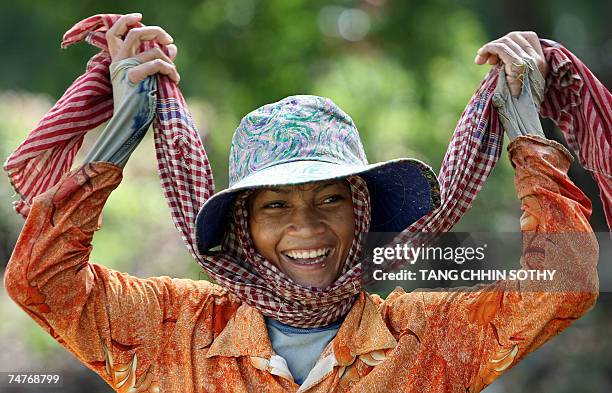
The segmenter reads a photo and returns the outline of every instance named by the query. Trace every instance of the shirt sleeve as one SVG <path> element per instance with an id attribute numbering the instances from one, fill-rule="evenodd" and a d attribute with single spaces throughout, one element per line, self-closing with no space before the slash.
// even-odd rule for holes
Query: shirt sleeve
<path id="1" fill-rule="evenodd" d="M 545 85 L 545 81 L 533 59 L 525 58 L 525 67 L 524 82 L 520 94 L 516 97 L 512 96 L 506 80 L 505 72 L 503 66 L 499 71 L 496 89 L 492 101 L 498 112 L 503 128 L 511 141 L 522 135 L 545 136 L 541 124 L 538 111 L 544 95 Z"/>
<path id="2" fill-rule="evenodd" d="M 403 293 L 399 291 L 389 296 L 383 309 L 387 324 L 400 336 L 407 333 L 416 335 L 421 345 L 426 345 L 431 352 L 428 359 L 440 365 L 430 365 L 444 370 L 449 381 L 461 381 L 466 392 L 479 392 L 531 352 L 538 348 L 592 308 L 598 296 L 597 260 L 599 251 L 598 244 L 588 221 L 591 211 L 591 202 L 567 176 L 572 157 L 561 144 L 535 136 L 519 136 L 509 146 L 510 159 L 515 169 L 515 185 L 523 213 L 520 219 L 523 246 L 520 269 L 556 270 L 553 281 L 535 280 L 504 280 L 469 288 L 457 288 L 452 290 Z"/>
<path id="3" fill-rule="evenodd" d="M 99 218 L 106 200 L 122 179 L 122 168 L 111 163 L 97 162 L 84 165 L 68 174 L 51 189 L 35 198 L 4 275 L 4 285 L 9 296 L 55 339 L 73 353 L 80 361 L 99 374 L 113 387 L 126 387 L 159 381 L 163 353 L 169 345 L 177 345 L 171 355 L 188 354 L 194 337 L 206 336 L 213 331 L 214 316 L 227 302 L 226 292 L 209 282 L 161 277 L 142 279 L 89 262 L 93 232 L 99 228 Z M 179 345 L 170 341 L 176 329 L 183 331 L 177 337 L 185 342 Z M 199 320 L 203 325 L 194 326 Z"/>
<path id="4" fill-rule="evenodd" d="M 128 58 L 111 64 L 110 71 L 113 90 L 114 112 L 113 116 L 85 159 L 85 163 L 100 161 L 109 162 L 119 166 L 124 167 L 132 153 L 144 137 L 155 115 L 156 105 L 157 80 L 155 76 L 150 76 L 135 85 L 128 78 L 129 69 L 142 63 L 137 58 Z"/>

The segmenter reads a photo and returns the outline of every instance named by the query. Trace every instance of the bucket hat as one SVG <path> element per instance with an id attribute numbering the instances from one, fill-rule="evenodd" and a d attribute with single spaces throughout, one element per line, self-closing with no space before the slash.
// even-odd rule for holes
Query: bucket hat
<path id="1" fill-rule="evenodd" d="M 221 244 L 235 199 L 241 192 L 261 188 L 286 186 L 342 178 L 357 175 L 365 180 L 370 195 L 371 213 L 370 232 L 399 232 L 440 205 L 439 188 L 437 178 L 430 166 L 414 158 L 401 158 L 373 164 L 369 164 L 355 124 L 349 116 L 328 98 L 309 95 L 298 95 L 285 98 L 277 102 L 265 105 L 247 114 L 241 121 L 233 136 L 229 160 L 229 187 L 215 194 L 204 203 L 196 217 L 196 235 L 199 253 L 206 254 Z"/>

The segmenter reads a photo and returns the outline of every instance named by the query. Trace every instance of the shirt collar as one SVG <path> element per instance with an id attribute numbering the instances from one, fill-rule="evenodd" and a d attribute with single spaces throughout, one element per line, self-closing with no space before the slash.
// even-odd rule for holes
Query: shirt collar
<path id="1" fill-rule="evenodd" d="M 264 318 L 259 311 L 243 302 L 237 310 L 233 318 L 230 319 L 225 327 L 219 335 L 215 338 L 206 355 L 207 359 L 214 356 L 236 357 L 245 356 L 254 356 L 269 359 L 273 354 L 273 352 Z"/>
<path id="2" fill-rule="evenodd" d="M 362 291 L 358 296 L 351 309 L 340 327 L 336 336 L 332 341 L 334 352 L 340 364 L 352 362 L 356 356 L 377 350 L 393 348 L 397 345 L 397 342 L 385 324 L 376 305 L 368 294 Z M 215 338 L 206 355 L 207 359 L 214 356 L 238 357 L 243 356 L 252 356 L 270 359 L 274 353 L 271 344 L 263 315 L 253 307 L 243 303 L 237 310 L 234 317 L 230 319 L 221 333 Z"/>
<path id="3" fill-rule="evenodd" d="M 352 364 L 357 356 L 379 350 L 394 348 L 397 344 L 396 340 L 389 330 L 384 322 L 376 305 L 370 296 L 366 293 L 362 291 L 345 319 L 332 343 L 335 355 L 339 365 L 345 365 Z"/>

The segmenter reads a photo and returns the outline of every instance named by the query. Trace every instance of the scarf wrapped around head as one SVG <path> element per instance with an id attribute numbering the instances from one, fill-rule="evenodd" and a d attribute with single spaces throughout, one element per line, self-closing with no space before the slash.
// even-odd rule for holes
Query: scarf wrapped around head
<path id="1" fill-rule="evenodd" d="M 207 256 L 205 270 L 213 269 L 212 276 L 221 284 L 233 292 L 250 305 L 260 310 L 263 314 L 293 326 L 303 327 L 324 325 L 337 320 L 347 313 L 360 289 L 359 279 L 362 273 L 361 259 L 363 247 L 370 222 L 370 205 L 368 189 L 364 180 L 358 176 L 351 176 L 347 178 L 350 186 L 355 222 L 354 238 L 339 277 L 330 287 L 324 289 L 312 287 L 306 288 L 294 282 L 278 268 L 256 251 L 248 227 L 248 191 L 241 194 L 235 201 L 231 220 L 225 233 L 222 255 L 216 256 Z"/>
<path id="2" fill-rule="evenodd" d="M 419 160 L 404 158 L 369 164 L 355 124 L 350 117 L 329 99 L 310 95 L 296 95 L 259 107 L 243 117 L 233 136 L 230 152 L 230 186 L 208 199 L 201 208 L 196 221 L 197 240 L 203 269 L 214 272 L 212 277 L 266 315 L 293 326 L 317 326 L 335 321 L 347 312 L 360 288 L 362 272 L 361 258 L 368 231 L 398 233 L 439 205 L 438 185 L 432 170 Z M 325 289 L 300 286 L 256 251 L 248 227 L 247 197 L 254 189 L 289 186 L 331 180 L 346 178 L 350 186 L 354 211 L 355 229 L 354 237 L 342 270 L 334 283 Z M 223 246 L 220 251 L 212 251 L 218 246 Z"/>
<path id="3" fill-rule="evenodd" d="M 244 199 L 239 204 L 233 226 L 225 240 L 228 252 L 222 255 L 203 255 L 198 251 L 195 224 L 199 208 L 213 195 L 214 187 L 210 165 L 193 121 L 180 91 L 167 77 L 160 75 L 158 81 L 157 114 L 154 124 L 154 140 L 161 183 L 175 224 L 193 257 L 212 277 L 265 315 L 295 326 L 314 327 L 331 323 L 347 313 L 360 287 L 360 257 L 363 235 L 368 230 L 370 205 L 367 187 L 360 177 L 349 177 L 357 226 L 349 257 L 339 278 L 329 289 L 301 288 L 254 251 L 247 231 Z M 5 163 L 4 167 L 19 197 L 15 204 L 16 211 L 26 218 L 33 198 L 55 185 L 70 169 L 85 133 L 109 119 L 113 113 L 113 101 L 108 69 L 110 61 L 104 34 L 121 15 L 96 15 L 81 21 L 65 34 L 62 47 L 85 40 L 102 50 L 88 61 L 86 72 L 78 78 Z M 612 124 L 612 96 L 581 61 L 560 45 L 549 41 L 541 41 L 551 69 L 547 93 L 542 104 L 541 114 L 554 120 L 561 129 L 570 145 L 577 152 L 581 165 L 591 171 L 599 185 L 608 223 L 612 225 L 612 164 L 610 159 Z M 438 177 L 441 187 L 441 205 L 422 217 L 403 231 L 405 235 L 417 232 L 448 231 L 469 208 L 501 154 L 503 131 L 491 102 L 498 76 L 495 67 L 485 78 L 465 109 L 453 134 Z M 157 44 L 144 41 L 141 51 Z"/>

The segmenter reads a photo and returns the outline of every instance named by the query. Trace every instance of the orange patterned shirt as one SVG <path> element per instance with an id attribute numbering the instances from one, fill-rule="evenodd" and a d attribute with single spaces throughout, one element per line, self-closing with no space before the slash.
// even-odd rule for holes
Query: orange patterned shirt
<path id="1" fill-rule="evenodd" d="M 588 221 L 591 211 L 590 201 L 566 176 L 572 156 L 556 143 L 536 137 L 520 137 L 508 146 L 516 174 L 515 184 L 522 206 L 521 228 L 524 234 L 581 233 L 572 240 L 526 247 L 520 262 L 523 268 L 557 269 L 553 288 L 538 290 L 537 283 L 501 281 L 467 290 L 394 292 L 385 299 L 362 291 L 341 326 L 302 385 L 295 384 L 283 361 L 272 349 L 262 314 L 219 286 L 203 281 L 157 277 L 142 279 L 90 262 L 91 241 L 106 199 L 122 180 L 122 168 L 103 162 L 84 165 L 63 178 L 56 186 L 36 198 L 5 273 L 5 287 L 12 298 L 48 333 L 119 392 L 419 392 L 477 392 L 593 307 L 598 293 L 597 263 L 598 245 Z M 578 283 L 582 283 L 580 290 L 568 290 Z"/>

